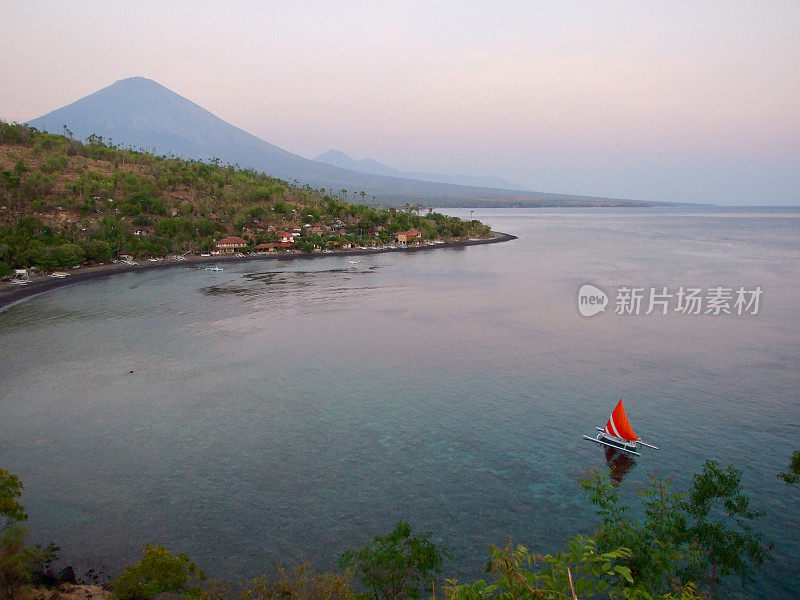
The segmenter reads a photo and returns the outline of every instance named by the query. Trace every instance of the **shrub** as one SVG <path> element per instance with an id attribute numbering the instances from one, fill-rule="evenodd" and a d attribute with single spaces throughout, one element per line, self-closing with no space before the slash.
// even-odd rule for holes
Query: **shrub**
<path id="1" fill-rule="evenodd" d="M 18 477 L 1 468 L 0 471 L 0 515 L 4 515 L 8 519 L 14 521 L 20 521 L 25 520 L 29 517 L 25 512 L 23 507 L 17 500 L 21 495 L 24 488 Z"/>
<path id="2" fill-rule="evenodd" d="M 58 548 L 51 544 L 47 549 L 43 549 L 39 546 L 29 546 L 24 544 L 27 533 L 26 529 L 17 523 L 7 528 L 0 535 L 0 593 L 9 600 L 16 596 L 16 592 L 20 585 L 30 582 L 34 573 L 53 561 Z"/>
<path id="3" fill-rule="evenodd" d="M 17 501 L 24 488 L 18 477 L 0 468 L 0 516 L 4 516 L 10 524 L 0 534 L 0 596 L 9 599 L 14 598 L 19 586 L 30 581 L 34 573 L 55 560 L 58 548 L 51 543 L 45 550 L 39 546 L 26 546 L 25 541 L 27 530 L 17 522 L 28 518 L 23 506 Z"/>
<path id="4" fill-rule="evenodd" d="M 707 585 L 707 590 L 698 589 L 712 599 L 718 585 L 731 576 L 738 576 L 743 585 L 752 582 L 757 569 L 769 558 L 772 545 L 763 541 L 760 534 L 753 531 L 752 523 L 760 514 L 750 508 L 749 499 L 740 486 L 741 472 L 731 466 L 724 470 L 715 461 L 707 461 L 702 472 L 693 475 L 693 484 L 687 493 L 675 493 L 670 490 L 670 480 L 651 477 L 649 486 L 639 492 L 645 518 L 637 520 L 631 516 L 629 507 L 620 502 L 618 490 L 609 480 L 608 476 L 593 471 L 580 485 L 588 491 L 602 521 L 596 535 L 599 551 L 609 551 L 623 547 L 632 550 L 631 557 L 620 562 L 631 570 L 637 589 L 653 596 L 668 593 L 674 580 Z"/>
<path id="5" fill-rule="evenodd" d="M 629 568 L 614 563 L 631 556 L 630 550 L 623 548 L 604 553 L 598 551 L 595 540 L 582 536 L 576 536 L 568 541 L 568 551 L 552 555 L 531 554 L 525 546 L 514 546 L 510 540 L 504 548 L 490 546 L 489 550 L 491 558 L 486 570 L 498 580 L 492 583 L 480 580 L 471 584 L 458 585 L 455 581 L 449 579 L 444 589 L 445 600 L 533 600 L 601 597 L 639 599 L 653 599 L 646 593 L 631 594 L 621 584 L 633 582 Z M 684 600 L 700 600 L 696 595 L 683 595 Z M 536 563 L 542 566 L 534 569 L 528 568 Z"/>
<path id="6" fill-rule="evenodd" d="M 112 256 L 112 252 L 110 244 L 108 242 L 101 240 L 90 240 L 82 243 L 81 246 L 85 254 L 85 259 L 90 261 L 103 262 L 111 260 Z"/>
<path id="7" fill-rule="evenodd" d="M 173 555 L 163 546 L 153 546 L 148 544 L 144 546 L 144 556 L 142 560 L 125 568 L 122 573 L 113 583 L 114 596 L 120 600 L 145 600 L 159 593 L 166 592 L 184 595 L 190 598 L 201 598 L 204 590 L 198 585 L 205 580 L 205 575 L 186 554 Z"/>
<path id="8" fill-rule="evenodd" d="M 56 152 L 47 157 L 47 158 L 42 166 L 42 172 L 49 173 L 60 171 L 67 167 L 69 160 L 66 154 Z"/>
<path id="9" fill-rule="evenodd" d="M 359 598 L 351 588 L 352 574 L 314 573 L 310 565 L 306 563 L 295 567 L 291 572 L 279 566 L 279 577 L 273 580 L 264 575 L 236 587 L 230 583 L 216 585 L 209 595 L 209 600 L 355 600 Z"/>
<path id="10" fill-rule="evenodd" d="M 364 586 L 371 591 L 376 600 L 391 600 L 405 597 L 415 599 L 420 598 L 433 580 L 434 575 L 440 573 L 444 557 L 450 555 L 447 550 L 431 541 L 432 534 L 412 535 L 411 528 L 408 523 L 401 521 L 389 535 L 377 538 L 360 550 L 349 549 L 340 557 L 340 568 L 352 568 Z"/>
<path id="11" fill-rule="evenodd" d="M 791 457 L 787 471 L 779 473 L 778 477 L 790 485 L 796 485 L 800 480 L 800 450 L 795 450 Z"/>

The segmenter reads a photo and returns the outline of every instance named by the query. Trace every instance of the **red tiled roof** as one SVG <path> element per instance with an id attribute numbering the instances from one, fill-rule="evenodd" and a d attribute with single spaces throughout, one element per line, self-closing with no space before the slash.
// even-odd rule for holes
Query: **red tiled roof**
<path id="1" fill-rule="evenodd" d="M 217 242 L 217 245 L 225 245 L 240 244 L 247 245 L 247 241 L 239 237 L 234 236 L 228 237 L 222 239 Z"/>

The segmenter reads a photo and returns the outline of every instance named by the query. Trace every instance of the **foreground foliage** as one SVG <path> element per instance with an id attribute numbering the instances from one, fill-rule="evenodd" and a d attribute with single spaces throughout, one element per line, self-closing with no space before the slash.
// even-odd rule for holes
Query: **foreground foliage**
<path id="1" fill-rule="evenodd" d="M 541 555 L 508 541 L 507 545 L 489 547 L 490 559 L 486 571 L 493 579 L 462 583 L 448 579 L 443 587 L 435 583 L 450 552 L 432 540 L 432 533 L 413 534 L 409 524 L 401 520 L 390 534 L 376 537 L 361 549 L 348 549 L 340 558 L 341 573 L 315 573 L 307 563 L 290 571 L 280 568 L 278 578 L 260 577 L 240 585 L 213 583 L 204 587 L 205 575 L 186 554 L 173 555 L 165 547 L 145 545 L 143 559 L 125 568 L 112 585 L 118 600 L 145 600 L 163 591 L 208 600 L 364 600 L 419 599 L 438 591 L 447 600 L 531 600 L 535 599 L 622 598 L 630 600 L 691 600 L 714 598 L 721 584 L 737 578 L 743 585 L 753 581 L 757 569 L 769 558 L 770 548 L 752 528 L 758 514 L 741 488 L 741 472 L 731 466 L 724 468 L 709 460 L 686 492 L 673 492 L 672 480 L 650 476 L 648 487 L 639 492 L 640 510 L 636 511 L 621 501 L 618 488 L 605 473 L 591 472 L 580 482 L 598 512 L 599 524 L 593 537 L 576 536 L 567 540 L 565 552 Z M 19 522 L 28 517 L 18 500 L 23 486 L 18 477 L 0 469 L 0 512 L 9 522 L 0 535 L 0 597 L 13 598 L 16 591 L 54 559 L 57 548 L 25 545 L 26 531 Z M 355 578 L 363 585 L 364 593 L 355 593 L 351 584 Z"/>
<path id="2" fill-rule="evenodd" d="M 25 544 L 27 532 L 26 528 L 19 524 L 11 524 L 0 535 L 0 596 L 9 599 L 14 598 L 21 585 L 28 583 L 32 580 L 33 574 L 47 565 L 55 559 L 56 547 L 51 545 L 46 548 Z"/>
<path id="3" fill-rule="evenodd" d="M 24 488 L 21 482 L 17 476 L 10 473 L 6 470 L 0 468 L 0 515 L 9 521 L 22 521 L 28 518 L 23 506 L 17 500 L 21 495 Z"/>
<path id="4" fill-rule="evenodd" d="M 800 480 L 800 450 L 795 450 L 791 457 L 787 471 L 779 473 L 778 477 L 785 481 L 788 485 L 796 485 Z"/>
<path id="5" fill-rule="evenodd" d="M 410 525 L 406 522 L 400 521 L 389 535 L 376 537 L 372 542 L 359 550 L 349 549 L 340 557 L 340 568 L 352 568 L 363 585 L 371 592 L 376 600 L 396 600 L 402 598 L 420 599 L 425 591 L 432 589 L 434 576 L 441 572 L 443 560 L 450 555 L 447 550 L 431 541 L 432 534 L 412 535 Z"/>
<path id="6" fill-rule="evenodd" d="M 706 461 L 702 472 L 694 475 L 692 485 L 688 493 L 676 493 L 671 490 L 672 480 L 650 476 L 650 486 L 639 493 L 644 515 L 644 519 L 634 519 L 628 506 L 621 504 L 617 488 L 606 475 L 593 472 L 580 483 L 587 490 L 601 520 L 596 536 L 599 548 L 606 551 L 621 547 L 630 548 L 631 556 L 623 561 L 630 568 L 634 581 L 631 587 L 648 598 L 671 592 L 678 582 L 694 582 L 710 599 L 723 579 L 734 576 L 744 585 L 752 582 L 756 570 L 768 559 L 771 548 L 752 528 L 752 523 L 760 514 L 751 509 L 749 499 L 741 489 L 741 472 L 731 466 L 724 470 L 715 461 Z"/>
<path id="7" fill-rule="evenodd" d="M 573 598 L 606 594 L 612 597 L 620 595 L 620 582 L 633 583 L 629 567 L 617 563 L 622 560 L 630 557 L 630 550 L 622 548 L 610 552 L 598 553 L 595 540 L 579 535 L 568 542 L 568 551 L 552 555 L 531 554 L 523 545 L 516 546 L 509 541 L 505 547 L 490 547 L 490 560 L 485 571 L 495 577 L 493 584 L 482 580 L 469 584 L 458 585 L 455 580 L 448 580 L 444 595 L 450 600 L 509 600 Z M 543 567 L 534 571 L 530 569 L 531 564 L 539 564 Z"/>
<path id="8" fill-rule="evenodd" d="M 315 573 L 309 563 L 304 563 L 289 571 L 279 566 L 278 577 L 274 579 L 264 575 L 242 584 L 236 585 L 229 582 L 212 584 L 211 591 L 206 595 L 207 600 L 356 600 L 360 597 L 351 589 L 352 575 L 347 572 L 343 574 L 331 573 Z"/>
<path id="9" fill-rule="evenodd" d="M 122 573 L 112 584 L 114 596 L 120 600 L 145 600 L 159 593 L 168 592 L 183 595 L 189 598 L 202 598 L 203 591 L 200 585 L 205 579 L 205 573 L 185 554 L 172 555 L 164 546 L 145 545 L 144 556 L 141 561 L 125 568 Z"/>
<path id="10" fill-rule="evenodd" d="M 21 585 L 30 582 L 35 572 L 43 570 L 55 560 L 58 548 L 51 544 L 44 548 L 38 545 L 26 545 L 27 529 L 20 523 L 28 519 L 28 515 L 18 500 L 24 488 L 19 478 L 5 470 L 0 468 L 0 515 L 6 522 L 0 522 L 0 596 L 10 600 L 15 596 Z"/>

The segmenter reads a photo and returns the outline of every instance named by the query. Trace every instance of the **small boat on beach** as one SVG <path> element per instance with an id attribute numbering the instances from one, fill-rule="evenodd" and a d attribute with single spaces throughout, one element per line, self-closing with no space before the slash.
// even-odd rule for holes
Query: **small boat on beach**
<path id="1" fill-rule="evenodd" d="M 30 284 L 32 280 L 29 273 L 27 269 L 15 269 L 13 277 L 11 280 L 11 284 L 21 285 L 25 285 Z"/>
<path id="2" fill-rule="evenodd" d="M 647 447 L 658 450 L 656 446 L 651 445 L 642 441 L 634 432 L 626 414 L 622 399 L 620 399 L 604 428 L 596 428 L 600 433 L 594 438 L 584 435 L 584 439 L 637 456 L 641 456 L 641 453 L 637 451 L 640 446 Z"/>
<path id="3" fill-rule="evenodd" d="M 64 279 L 70 274 L 63 272 L 57 271 L 50 273 L 50 277 L 62 279 Z"/>

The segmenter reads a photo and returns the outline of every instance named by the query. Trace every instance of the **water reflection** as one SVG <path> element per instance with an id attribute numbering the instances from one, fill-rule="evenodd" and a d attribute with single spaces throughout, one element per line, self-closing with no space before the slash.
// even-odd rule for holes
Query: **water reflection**
<path id="1" fill-rule="evenodd" d="M 309 292 L 313 289 L 322 289 L 328 294 L 334 295 L 338 293 L 374 289 L 370 287 L 340 286 L 332 287 L 332 282 L 343 282 L 350 281 L 356 276 L 373 275 L 374 267 L 370 267 L 366 270 L 360 270 L 353 268 L 338 268 L 316 271 L 293 271 L 279 270 L 267 272 L 246 273 L 235 280 L 207 286 L 200 289 L 201 294 L 208 296 L 231 295 L 242 297 L 252 297 L 262 295 L 266 293 L 282 295 L 289 294 L 296 296 Z"/>
<path id="2" fill-rule="evenodd" d="M 616 484 L 620 484 L 635 465 L 636 461 L 629 455 L 623 452 L 607 447 L 605 450 L 605 457 L 609 470 L 609 474 L 612 481 Z"/>

